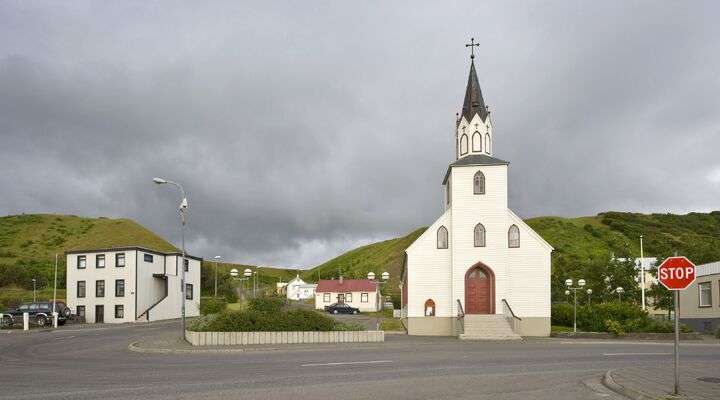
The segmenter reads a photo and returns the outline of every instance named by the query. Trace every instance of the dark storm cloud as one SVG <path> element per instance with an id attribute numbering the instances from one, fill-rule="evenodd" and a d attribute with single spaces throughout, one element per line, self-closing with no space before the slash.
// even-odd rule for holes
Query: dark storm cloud
<path id="1" fill-rule="evenodd" d="M 720 92 L 717 6 L 710 2 L 500 3 L 447 5 L 410 3 L 338 4 L 333 2 L 192 4 L 166 3 L 81 4 L 68 5 L 4 2 L 0 7 L 0 159 L 2 163 L 0 213 L 55 212 L 132 218 L 178 243 L 174 191 L 150 183 L 154 175 L 183 182 L 191 197 L 190 252 L 208 257 L 219 253 L 229 260 L 291 266 L 309 266 L 362 243 L 394 236 L 431 223 L 441 210 L 440 181 L 453 153 L 453 118 L 461 103 L 469 65 L 463 42 L 473 34 L 481 44 L 477 60 L 480 81 L 495 124 L 495 156 L 511 160 L 510 203 L 522 216 L 589 214 L 610 209 L 682 212 L 717 208 L 720 165 L 714 150 L 720 143 Z"/>

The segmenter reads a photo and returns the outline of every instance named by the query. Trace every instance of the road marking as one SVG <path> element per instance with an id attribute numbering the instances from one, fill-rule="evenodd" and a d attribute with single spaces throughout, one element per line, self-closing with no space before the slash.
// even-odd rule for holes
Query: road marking
<path id="1" fill-rule="evenodd" d="M 73 335 L 72 336 L 64 337 L 56 337 L 55 340 L 61 340 L 74 338 L 77 336 Z"/>
<path id="2" fill-rule="evenodd" d="M 637 352 L 639 353 L 604 353 L 603 356 L 631 356 L 652 355 L 670 355 L 674 353 L 665 352 L 659 353 L 660 352 L 653 353 L 649 353 L 647 352 L 643 353 Z"/>
<path id="3" fill-rule="evenodd" d="M 370 364 L 388 363 L 392 363 L 392 360 L 376 360 L 374 361 L 366 361 L 346 362 L 342 362 L 322 363 L 318 363 L 302 364 L 301 367 L 322 366 L 330 366 L 347 365 Z"/>

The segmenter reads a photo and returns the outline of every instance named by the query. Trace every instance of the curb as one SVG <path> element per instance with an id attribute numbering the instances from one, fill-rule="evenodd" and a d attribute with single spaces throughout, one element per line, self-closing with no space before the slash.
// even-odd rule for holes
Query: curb
<path id="1" fill-rule="evenodd" d="M 615 382 L 613 378 L 612 374 L 615 370 L 611 369 L 606 372 L 601 381 L 607 388 L 627 398 L 634 400 L 654 400 L 658 398 L 653 397 L 646 394 L 637 390 L 625 387 Z"/>
<path id="2" fill-rule="evenodd" d="M 278 348 L 248 349 L 237 348 L 229 349 L 180 349 L 158 348 L 145 348 L 138 346 L 137 341 L 129 344 L 128 346 L 128 350 L 139 353 L 160 354 L 183 354 L 206 353 L 239 353 L 255 351 L 272 351 L 281 350 Z"/>

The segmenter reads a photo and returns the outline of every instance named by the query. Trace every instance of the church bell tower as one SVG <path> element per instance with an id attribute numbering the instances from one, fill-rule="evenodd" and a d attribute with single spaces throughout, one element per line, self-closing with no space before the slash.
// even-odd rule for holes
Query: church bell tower
<path id="1" fill-rule="evenodd" d="M 490 113 L 484 101 L 478 79 L 474 62 L 474 50 L 479 44 L 474 42 L 474 37 L 469 44 L 465 45 L 471 49 L 471 62 L 469 75 L 462 110 L 457 119 L 456 124 L 456 160 L 472 154 L 479 154 L 492 155 L 492 149 L 493 131 L 490 117 Z"/>

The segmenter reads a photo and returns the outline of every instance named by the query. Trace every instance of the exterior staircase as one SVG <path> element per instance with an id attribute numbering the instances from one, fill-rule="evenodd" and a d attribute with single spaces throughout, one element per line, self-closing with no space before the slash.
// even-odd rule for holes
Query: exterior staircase
<path id="1" fill-rule="evenodd" d="M 464 333 L 459 335 L 459 339 L 464 340 L 518 340 L 523 338 L 515 333 L 503 314 L 464 314 Z"/>

